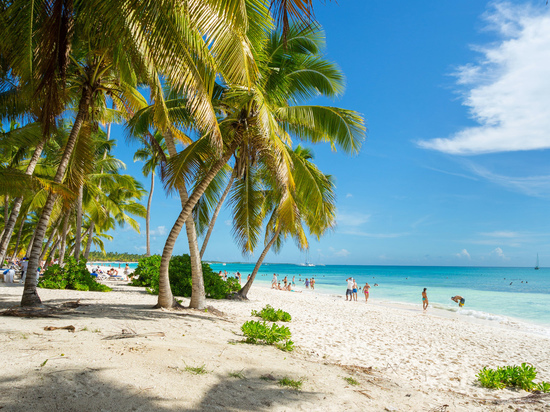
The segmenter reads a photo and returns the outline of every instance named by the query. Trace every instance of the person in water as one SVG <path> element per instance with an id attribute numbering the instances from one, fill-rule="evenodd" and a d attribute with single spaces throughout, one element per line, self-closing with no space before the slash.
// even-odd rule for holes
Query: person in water
<path id="1" fill-rule="evenodd" d="M 422 293 L 423 309 L 423 310 L 427 310 L 428 306 L 428 299 L 426 291 L 427 291 L 427 288 L 424 288 Z"/>
<path id="2" fill-rule="evenodd" d="M 367 282 L 363 288 L 363 292 L 365 296 L 366 302 L 367 303 L 368 303 L 369 293 L 370 286 Z"/>
<path id="3" fill-rule="evenodd" d="M 457 295 L 453 297 L 450 299 L 459 304 L 459 307 L 463 307 L 465 302 L 465 299 L 461 296 Z"/>

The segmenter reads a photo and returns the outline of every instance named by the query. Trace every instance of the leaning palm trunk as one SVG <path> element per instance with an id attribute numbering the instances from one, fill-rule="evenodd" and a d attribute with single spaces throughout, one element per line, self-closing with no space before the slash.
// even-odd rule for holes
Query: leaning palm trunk
<path id="1" fill-rule="evenodd" d="M 39 263 L 40 262 L 44 261 L 45 256 L 53 240 L 57 235 L 57 227 L 56 229 L 57 224 L 52 227 L 52 232 L 50 236 L 47 240 L 39 259 Z"/>
<path id="2" fill-rule="evenodd" d="M 61 244 L 60 249 L 59 260 L 58 262 L 60 266 L 63 266 L 66 248 L 66 240 L 68 229 L 70 215 L 70 211 L 68 211 L 63 223 L 63 227 L 61 235 Z"/>
<path id="3" fill-rule="evenodd" d="M 5 222 L 4 234 L 1 238 L 0 245 L 0 263 L 4 260 L 7 250 L 9 244 L 19 215 L 23 200 L 22 196 L 15 198 L 12 210 L 8 218 Z M 36 147 L 25 172 L 26 175 L 31 176 L 33 173 L 40 158 L 45 142 L 46 141 L 41 141 Z"/>
<path id="4" fill-rule="evenodd" d="M 38 279 L 37 272 L 42 245 L 44 237 L 57 195 L 50 191 L 43 209 L 35 231 L 35 238 L 33 243 L 28 266 L 26 279 L 21 304 L 22 307 L 41 306 L 42 304 L 37 292 L 37 285 Z M 78 113 L 75 120 L 54 179 L 54 183 L 60 184 L 62 182 L 78 137 L 81 127 L 88 113 L 91 97 L 91 92 L 89 88 L 84 88 L 82 92 Z"/>
<path id="5" fill-rule="evenodd" d="M 183 226 L 191 216 L 192 221 L 191 213 L 194 207 L 203 194 L 210 183 L 225 164 L 229 161 L 235 150 L 238 142 L 236 141 L 228 151 L 215 163 L 210 171 L 206 175 L 204 179 L 195 189 L 185 204 L 169 234 L 163 250 L 159 274 L 159 295 L 157 307 L 166 308 L 171 308 L 177 305 L 170 289 L 168 269 L 174 246 L 178 236 Z"/>
<path id="6" fill-rule="evenodd" d="M 196 230 L 194 221 L 191 215 L 185 221 L 192 275 L 192 293 L 189 308 L 204 309 L 206 302 L 201 258 L 198 248 L 198 240 L 196 234 Z M 175 145 L 173 135 L 169 129 L 164 135 L 167 148 L 170 156 L 178 155 Z M 180 185 L 178 189 L 180 196 L 182 207 L 183 208 L 188 200 L 188 193 L 185 185 Z M 172 297 L 173 303 L 170 307 L 174 307 L 178 305 Z M 179 234 L 179 230 L 176 237 L 176 239 Z M 160 306 L 160 298 L 158 306 Z M 168 281 L 168 288 L 170 286 Z"/>
<path id="7" fill-rule="evenodd" d="M 33 233 L 30 240 L 29 244 L 27 246 L 27 250 L 24 257 L 29 258 L 30 254 L 31 254 L 32 248 L 34 241 L 36 233 L 37 232 L 33 232 Z"/>
<path id="8" fill-rule="evenodd" d="M 13 255 L 12 257 L 12 261 L 15 261 L 16 258 L 18 253 L 19 247 L 20 242 L 22 234 L 25 221 L 26 220 L 25 217 L 22 217 L 18 232 L 18 233 L 15 246 Z"/>
<path id="9" fill-rule="evenodd" d="M 89 255 L 91 247 L 91 245 L 93 241 L 93 236 L 95 225 L 95 224 L 92 220 L 90 223 L 90 227 L 88 230 L 88 239 L 86 245 L 84 256 L 84 260 L 88 260 Z"/>
<path id="10" fill-rule="evenodd" d="M 150 255 L 150 215 L 151 205 L 154 188 L 154 179 L 155 175 L 153 170 L 153 172 L 151 172 L 151 187 L 148 199 L 147 207 L 146 220 L 146 256 L 149 257 Z"/>
<path id="11" fill-rule="evenodd" d="M 45 265 L 46 267 L 50 266 L 48 265 L 49 261 L 51 263 L 55 254 L 56 251 L 61 241 L 61 237 L 59 236 L 58 236 L 55 243 L 53 245 L 50 249 L 47 259 L 45 259 L 46 264 Z"/>
<path id="12" fill-rule="evenodd" d="M 269 243 L 267 244 L 259 258 L 254 268 L 249 280 L 247 282 L 244 287 L 241 288 L 237 294 L 241 299 L 247 299 L 247 294 L 251 287 L 254 280 L 265 257 L 275 242 L 278 237 L 280 233 L 280 229 L 278 229 L 273 236 Z"/>
<path id="13" fill-rule="evenodd" d="M 235 179 L 236 175 L 236 169 L 234 169 L 227 186 L 219 201 L 210 221 L 208 229 L 201 248 L 200 255 L 201 259 L 203 258 L 204 254 L 216 221 L 224 202 L 227 197 Z"/>
<path id="14" fill-rule="evenodd" d="M 82 235 L 82 213 L 83 191 L 83 185 L 80 185 L 78 194 L 77 205 L 76 219 L 75 238 L 74 253 L 74 257 L 78 263 L 80 256 L 81 243 Z"/>

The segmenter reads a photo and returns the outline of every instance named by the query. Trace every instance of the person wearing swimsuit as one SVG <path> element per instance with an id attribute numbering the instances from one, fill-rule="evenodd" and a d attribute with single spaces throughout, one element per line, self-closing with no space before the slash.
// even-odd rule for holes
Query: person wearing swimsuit
<path id="1" fill-rule="evenodd" d="M 363 289 L 363 291 L 365 296 L 366 302 L 367 303 L 368 303 L 369 293 L 370 286 L 367 281 Z"/>
<path id="2" fill-rule="evenodd" d="M 428 306 L 428 299 L 426 291 L 427 289 L 428 288 L 424 288 L 422 293 L 423 309 L 424 311 L 427 310 Z"/>

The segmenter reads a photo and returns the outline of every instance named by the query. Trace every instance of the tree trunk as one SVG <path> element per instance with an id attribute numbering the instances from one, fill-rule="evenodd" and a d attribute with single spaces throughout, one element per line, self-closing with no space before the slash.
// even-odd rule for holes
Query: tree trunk
<path id="1" fill-rule="evenodd" d="M 35 230 L 35 236 L 28 265 L 26 279 L 21 304 L 22 307 L 43 306 L 37 292 L 37 285 L 38 279 L 37 272 L 42 244 L 45 233 L 57 195 L 50 191 Z M 87 115 L 91 98 L 91 91 L 89 87 L 85 87 L 82 92 L 82 96 L 79 105 L 78 113 L 75 120 L 54 179 L 54 183 L 60 184 L 62 182 L 78 137 L 81 127 Z"/>
<path id="2" fill-rule="evenodd" d="M 42 262 L 49 248 L 51 243 L 56 235 L 57 229 L 56 227 L 52 227 L 52 232 L 49 238 L 48 238 L 43 250 L 40 256 L 39 262 Z"/>
<path id="3" fill-rule="evenodd" d="M 169 234 L 163 251 L 159 273 L 159 295 L 157 307 L 170 308 L 175 306 L 175 302 L 170 287 L 168 270 L 170 261 L 175 243 L 184 223 L 186 223 L 190 217 L 192 222 L 191 213 L 194 207 L 210 183 L 221 169 L 230 159 L 237 147 L 238 141 L 235 141 L 231 147 L 227 151 L 212 167 L 203 180 L 195 189 L 185 204 Z"/>
<path id="4" fill-rule="evenodd" d="M 185 222 L 192 273 L 192 294 L 190 302 L 190 308 L 204 309 L 206 300 L 203 275 L 202 270 L 202 264 L 198 248 L 198 241 L 196 235 L 196 230 L 193 218 L 190 215 Z M 177 151 L 172 133 L 168 130 L 164 135 L 167 148 L 170 156 L 177 156 Z M 178 187 L 181 203 L 183 208 L 188 199 L 187 188 L 183 185 Z M 169 280 L 166 286 L 170 289 L 168 296 L 172 296 L 172 303 L 170 307 L 175 307 L 177 304 L 172 295 Z M 159 302 L 157 307 L 167 307 L 160 304 L 160 283 L 159 285 Z M 175 236 L 178 237 L 181 230 L 181 226 Z M 171 257 L 171 253 L 168 259 L 168 264 Z"/>
<path id="5" fill-rule="evenodd" d="M 51 263 L 57 249 L 60 243 L 62 237 L 58 236 L 55 243 L 54 244 L 50 249 L 50 251 L 46 260 L 46 265 L 44 266 L 48 267 L 50 265 L 47 263 Z"/>
<path id="6" fill-rule="evenodd" d="M 32 235 L 29 243 L 27 247 L 27 250 L 24 257 L 29 258 L 30 254 L 31 254 L 32 248 L 34 241 L 36 232 L 33 232 L 33 235 Z"/>
<path id="7" fill-rule="evenodd" d="M 60 266 L 63 266 L 66 248 L 66 240 L 68 229 L 69 221 L 71 213 L 70 212 L 72 211 L 68 210 L 63 223 L 63 227 L 61 235 L 61 240 L 60 253 L 59 260 L 58 262 Z"/>
<path id="8" fill-rule="evenodd" d="M 220 212 L 223 204 L 225 200 L 228 195 L 236 176 L 236 168 L 232 173 L 228 184 L 224 192 L 221 197 L 215 210 L 210 221 L 208 229 L 201 248 L 200 255 L 201 259 L 203 258 L 208 242 L 214 227 L 215 223 Z"/>
<path id="9" fill-rule="evenodd" d="M 18 251 L 21 238 L 24 225 L 26 218 L 24 217 L 22 217 L 20 226 L 19 227 L 18 233 L 14 250 L 14 253 L 12 257 L 12 261 L 14 261 L 16 259 Z"/>
<path id="10" fill-rule="evenodd" d="M 80 185 L 79 190 L 77 201 L 76 223 L 75 234 L 74 257 L 78 263 L 80 258 L 80 254 L 82 234 L 82 214 L 83 192 L 83 185 Z"/>
<path id="11" fill-rule="evenodd" d="M 6 195 L 4 197 L 4 226 L 1 234 L 0 235 L 0 239 L 3 238 L 9 217 L 9 197 L 10 196 Z M 1 258 L 0 260 L 0 264 L 2 262 Z"/>
<path id="12" fill-rule="evenodd" d="M 92 242 L 93 240 L 93 236 L 95 224 L 92 220 L 90 223 L 90 227 L 88 230 L 88 238 L 85 250 L 84 257 L 85 260 L 88 260 L 89 255 L 91 247 Z"/>
<path id="13" fill-rule="evenodd" d="M 0 242 L 0 262 L 2 262 L 5 257 L 7 250 L 9 244 L 18 218 L 23 201 L 23 196 L 15 198 L 11 213 L 9 217 L 5 222 L 5 230 Z M 32 176 L 41 155 L 45 143 L 45 139 L 37 145 L 25 172 L 26 175 Z"/>
<path id="14" fill-rule="evenodd" d="M 267 244 L 259 258 L 254 268 L 250 278 L 244 286 L 237 293 L 238 296 L 243 299 L 247 299 L 247 294 L 250 289 L 260 267 L 268 252 L 271 248 L 278 237 L 280 233 L 281 229 L 278 229 L 273 236 L 269 243 Z"/>
<path id="15" fill-rule="evenodd" d="M 151 174 L 151 187 L 148 199 L 147 207 L 146 222 L 146 256 L 149 257 L 150 255 L 150 215 L 151 205 L 154 188 L 154 175 L 155 177 L 154 170 Z"/>

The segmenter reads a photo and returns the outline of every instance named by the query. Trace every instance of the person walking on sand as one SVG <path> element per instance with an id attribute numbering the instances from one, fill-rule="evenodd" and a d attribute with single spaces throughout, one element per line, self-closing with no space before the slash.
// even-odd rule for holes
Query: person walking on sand
<path id="1" fill-rule="evenodd" d="M 314 290 L 315 283 L 315 279 L 313 278 L 311 278 L 310 283 L 311 289 Z"/>
<path id="2" fill-rule="evenodd" d="M 367 303 L 368 303 L 369 293 L 370 286 L 367 282 L 363 288 L 363 292 L 365 296 L 366 302 Z"/>
<path id="3" fill-rule="evenodd" d="M 276 286 L 278 282 L 277 281 L 277 277 L 275 273 L 273 274 L 272 283 L 272 287 Z"/>
<path id="4" fill-rule="evenodd" d="M 356 302 L 357 300 L 358 286 L 355 279 L 353 279 L 353 297 Z"/>
<path id="5" fill-rule="evenodd" d="M 427 310 L 428 306 L 428 299 L 426 291 L 427 289 L 428 288 L 424 288 L 422 293 L 423 309 L 424 311 Z"/>
<path id="6" fill-rule="evenodd" d="M 461 296 L 457 295 L 453 297 L 450 299 L 459 304 L 459 307 L 463 307 L 465 303 L 465 299 Z"/>
<path id="7" fill-rule="evenodd" d="M 346 297 L 346 301 L 352 301 L 353 299 L 353 288 L 354 282 L 352 278 L 350 277 L 346 279 L 347 283 Z"/>

